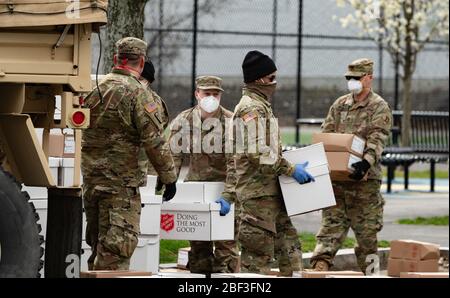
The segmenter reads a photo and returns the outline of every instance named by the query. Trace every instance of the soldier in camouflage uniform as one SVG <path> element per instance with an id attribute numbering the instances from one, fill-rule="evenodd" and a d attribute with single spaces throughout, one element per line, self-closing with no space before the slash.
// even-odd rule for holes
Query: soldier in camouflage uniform
<path id="1" fill-rule="evenodd" d="M 293 165 L 281 156 L 281 143 L 278 123 L 273 114 L 270 102 L 276 87 L 276 67 L 272 59 L 258 51 L 251 51 L 246 56 L 242 65 L 245 85 L 243 89 L 243 96 L 235 109 L 233 117 L 235 124 L 234 144 L 236 152 L 234 156 L 236 169 L 236 192 L 241 208 L 241 224 L 239 236 L 242 251 L 241 256 L 241 271 L 265 274 L 270 274 L 270 263 L 276 254 L 282 276 L 291 276 L 293 272 L 302 270 L 301 248 L 297 232 L 287 214 L 278 180 L 279 175 L 293 176 L 299 183 L 307 183 L 313 181 L 313 177 L 306 172 L 303 165 Z M 263 131 L 254 128 L 260 123 L 267 124 Z M 263 145 L 270 142 L 271 150 L 263 150 L 260 141 Z M 243 150 L 238 149 L 239 135 L 243 141 Z M 251 146 L 257 143 L 257 149 L 252 151 Z"/>
<path id="2" fill-rule="evenodd" d="M 167 143 L 161 134 L 162 123 L 155 114 L 157 106 L 148 92 L 138 80 L 144 65 L 147 44 L 138 38 L 127 37 L 116 42 L 117 53 L 114 57 L 115 66 L 99 85 L 98 89 L 93 90 L 86 98 L 85 106 L 91 109 L 90 127 L 84 131 L 82 138 L 82 160 L 81 165 L 84 183 L 83 188 L 84 205 L 87 221 L 86 240 L 93 250 L 88 262 L 89 270 L 117 270 L 128 269 L 130 260 L 138 241 L 141 204 L 139 190 L 141 175 L 138 165 L 138 151 L 142 145 L 162 180 L 166 185 L 165 200 L 170 200 L 175 194 L 176 175 L 173 160 L 170 153 L 160 149 Z"/>
<path id="3" fill-rule="evenodd" d="M 140 81 L 143 85 L 148 90 L 151 95 L 152 99 L 158 104 L 158 108 L 155 114 L 161 121 L 164 132 L 168 126 L 169 122 L 169 112 L 166 104 L 164 100 L 151 88 L 151 84 L 155 81 L 155 69 L 152 62 L 148 59 L 145 63 L 143 71 L 142 70 Z M 142 168 L 143 176 L 143 185 L 147 175 L 152 175 L 156 177 L 157 173 L 153 166 L 149 162 L 144 149 L 142 148 L 139 154 L 140 155 L 139 159 L 140 167 Z M 169 147 L 164 149 L 169 150 Z"/>
<path id="4" fill-rule="evenodd" d="M 226 154 L 225 148 L 226 140 L 225 122 L 231 120 L 232 113 L 220 105 L 222 91 L 222 79 L 214 76 L 201 76 L 196 79 L 196 90 L 195 95 L 198 101 L 198 105 L 182 112 L 174 119 L 171 125 L 171 134 L 170 143 L 177 173 L 179 173 L 184 159 L 189 159 L 189 169 L 185 181 L 219 181 L 225 183 L 225 188 L 219 201 L 222 207 L 221 215 L 225 215 L 228 211 L 229 203 L 235 203 L 234 178 L 234 162 L 231 154 Z M 218 272 L 223 273 L 238 272 L 239 252 L 236 241 L 190 241 L 191 249 L 189 253 L 189 268 L 192 273 L 205 273 Z M 215 133 L 220 134 L 213 138 L 210 153 L 206 153 L 202 141 Z M 207 130 L 202 129 L 202 121 L 205 128 L 208 121 L 216 121 L 216 125 Z M 235 208 L 235 232 L 238 233 L 238 208 Z M 183 138 L 189 139 L 194 136 L 189 144 L 183 142 Z M 221 140 L 221 144 L 213 144 L 217 140 Z M 221 129 L 217 130 L 220 125 Z"/>
<path id="5" fill-rule="evenodd" d="M 337 206 L 322 211 L 322 226 L 317 235 L 317 243 L 311 263 L 315 270 L 327 270 L 332 264 L 333 258 L 345 239 L 350 227 L 354 231 L 358 244 L 355 248 L 355 252 L 360 269 L 365 273 L 368 264 L 366 259 L 369 255 L 377 253 L 377 233 L 382 229 L 384 200 L 380 192 L 382 173 L 380 163 L 380 158 L 389 135 L 392 124 L 392 112 L 387 102 L 372 90 L 373 70 L 373 62 L 369 59 L 358 59 L 350 64 L 345 75 L 351 93 L 338 98 L 331 107 L 322 127 L 322 131 L 326 133 L 343 133 L 354 134 L 366 140 L 363 160 L 352 165 L 354 172 L 350 175 L 351 181 L 339 182 L 334 182 L 333 185 Z M 368 173 L 368 181 L 360 180 Z"/>

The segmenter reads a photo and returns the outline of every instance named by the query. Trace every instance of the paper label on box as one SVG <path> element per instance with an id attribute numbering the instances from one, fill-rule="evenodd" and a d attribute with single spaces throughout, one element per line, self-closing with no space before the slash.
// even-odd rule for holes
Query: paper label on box
<path id="1" fill-rule="evenodd" d="M 355 152 L 362 154 L 364 153 L 365 143 L 366 142 L 362 139 L 356 136 L 354 136 L 352 144 L 351 149 L 352 150 Z"/>
<path id="2" fill-rule="evenodd" d="M 67 154 L 75 154 L 75 140 L 73 135 L 65 135 L 64 142 L 64 153 Z"/>
<path id="3" fill-rule="evenodd" d="M 353 170 L 352 164 L 353 164 L 362 160 L 362 159 L 352 154 L 350 154 L 348 166 L 348 169 Z"/>
<path id="4" fill-rule="evenodd" d="M 196 238 L 200 239 L 203 238 L 208 238 L 210 233 L 210 212 L 177 211 L 168 212 L 164 210 L 161 214 L 161 237 L 164 239 L 184 239 L 188 240 Z"/>
<path id="5" fill-rule="evenodd" d="M 184 250 L 179 250 L 178 253 L 178 257 L 177 264 L 182 266 L 186 267 L 188 263 L 188 251 Z"/>

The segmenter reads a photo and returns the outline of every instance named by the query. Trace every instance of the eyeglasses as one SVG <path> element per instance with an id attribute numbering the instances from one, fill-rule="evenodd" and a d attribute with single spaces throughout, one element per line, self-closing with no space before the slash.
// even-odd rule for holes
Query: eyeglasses
<path id="1" fill-rule="evenodd" d="M 359 80 L 357 81 L 362 80 L 360 79 L 364 76 L 359 77 L 351 76 L 346 76 L 346 80 L 353 80 L 351 79 L 355 80 Z"/>

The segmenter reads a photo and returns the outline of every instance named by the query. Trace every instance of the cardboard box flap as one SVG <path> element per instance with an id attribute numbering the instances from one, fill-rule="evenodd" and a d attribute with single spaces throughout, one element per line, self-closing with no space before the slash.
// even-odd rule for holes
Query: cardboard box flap
<path id="1" fill-rule="evenodd" d="M 361 157 L 363 155 L 365 147 L 365 140 L 357 136 L 352 134 L 330 133 L 314 133 L 312 137 L 312 144 L 320 143 L 324 143 L 324 147 L 327 152 L 351 152 Z"/>
<path id="2" fill-rule="evenodd" d="M 151 195 L 147 193 L 142 193 L 141 191 L 141 200 L 142 204 L 151 205 L 161 205 L 163 201 L 162 200 L 162 196 L 160 195 Z"/>
<path id="3" fill-rule="evenodd" d="M 200 211 L 206 211 L 206 212 L 210 211 L 210 204 L 202 203 L 179 203 L 163 202 L 161 206 L 161 211 L 167 212 L 174 211 L 195 211 L 193 212 Z M 220 204 L 216 204 L 214 205 L 218 205 Z"/>
<path id="4" fill-rule="evenodd" d="M 421 260 L 438 259 L 440 256 L 440 245 L 436 244 L 411 240 L 395 240 L 390 242 L 390 258 L 398 258 L 414 260 Z"/>
<path id="5" fill-rule="evenodd" d="M 313 145 L 293 150 L 289 151 L 283 152 L 283 157 L 290 162 L 294 164 L 304 163 L 304 162 L 308 161 L 308 165 L 307 169 L 316 167 L 329 164 L 326 156 L 324 147 L 322 143 L 318 143 Z"/>

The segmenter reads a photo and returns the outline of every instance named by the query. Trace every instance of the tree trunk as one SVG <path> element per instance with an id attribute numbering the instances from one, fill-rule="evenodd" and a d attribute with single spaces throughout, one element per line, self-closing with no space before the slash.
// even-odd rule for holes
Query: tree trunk
<path id="1" fill-rule="evenodd" d="M 144 24 L 145 20 L 144 9 L 148 0 L 109 0 L 108 11 L 108 24 L 106 27 L 103 57 L 103 72 L 106 74 L 110 72 L 113 65 L 113 56 L 115 52 L 115 43 L 121 38 L 130 36 L 143 39 L 144 35 Z"/>
<path id="2" fill-rule="evenodd" d="M 401 127 L 401 143 L 403 147 L 409 147 L 411 144 L 411 111 L 412 83 L 412 73 L 406 72 L 402 80 L 403 82 L 402 106 L 403 113 Z"/>

